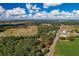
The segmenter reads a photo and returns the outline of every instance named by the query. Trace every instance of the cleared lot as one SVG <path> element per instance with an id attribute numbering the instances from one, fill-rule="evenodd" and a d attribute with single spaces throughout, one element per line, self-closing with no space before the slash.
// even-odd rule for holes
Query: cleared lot
<path id="1" fill-rule="evenodd" d="M 4 37 L 13 36 L 32 36 L 37 35 L 38 28 L 36 27 L 38 26 L 29 26 L 25 28 L 12 28 L 8 29 L 3 32 L 0 32 L 0 37 Z"/>

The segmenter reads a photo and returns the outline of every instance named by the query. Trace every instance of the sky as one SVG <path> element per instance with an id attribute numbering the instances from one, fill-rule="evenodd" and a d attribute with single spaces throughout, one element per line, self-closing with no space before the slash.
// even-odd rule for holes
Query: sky
<path id="1" fill-rule="evenodd" d="M 15 19 L 19 19 L 17 20 L 22 19 L 27 19 L 25 20 L 30 19 L 70 19 L 68 20 L 72 19 L 70 20 L 74 19 L 77 20 L 75 19 L 79 20 L 79 3 L 0 3 L 0 20 L 5 20 L 9 19 L 7 20 Z"/>

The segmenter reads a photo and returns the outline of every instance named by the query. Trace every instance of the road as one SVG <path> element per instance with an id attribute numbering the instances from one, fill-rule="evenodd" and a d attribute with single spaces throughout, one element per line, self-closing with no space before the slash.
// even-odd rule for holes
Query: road
<path id="1" fill-rule="evenodd" d="M 54 38 L 53 43 L 50 47 L 49 52 L 47 55 L 48 56 L 53 56 L 54 52 L 54 48 L 59 38 L 61 27 L 60 25 L 60 28 L 57 33 L 55 39 Z"/>

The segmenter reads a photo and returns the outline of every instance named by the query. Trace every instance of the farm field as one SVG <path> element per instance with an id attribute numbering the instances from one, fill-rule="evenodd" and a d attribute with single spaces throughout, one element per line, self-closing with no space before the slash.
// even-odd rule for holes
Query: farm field
<path id="1" fill-rule="evenodd" d="M 32 36 L 37 35 L 38 31 L 38 27 L 36 26 L 29 26 L 25 28 L 12 28 L 8 29 L 3 32 L 0 32 L 0 37 L 4 37 L 13 36 Z M 7 36 L 7 34 L 8 34 L 8 35 Z"/>
<path id="2" fill-rule="evenodd" d="M 57 55 L 60 56 L 79 56 L 79 38 L 75 38 L 75 40 L 74 41 L 64 40 L 58 40 L 60 41 L 56 44 L 58 45 L 56 46 L 54 55 L 57 56 Z"/>

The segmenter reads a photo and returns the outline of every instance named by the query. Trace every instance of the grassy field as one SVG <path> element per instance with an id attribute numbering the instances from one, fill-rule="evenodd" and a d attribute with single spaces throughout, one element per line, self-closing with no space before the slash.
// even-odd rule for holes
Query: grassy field
<path id="1" fill-rule="evenodd" d="M 57 55 L 60 56 L 79 56 L 79 38 L 77 38 L 73 41 L 69 41 L 65 40 L 67 41 L 63 40 L 60 40 L 55 48 L 55 52 L 54 55 L 57 56 Z"/>
<path id="2" fill-rule="evenodd" d="M 29 26 L 25 28 L 12 28 L 8 29 L 3 32 L 0 32 L 0 37 L 4 37 L 13 36 L 32 36 L 37 35 L 38 31 L 38 27 L 36 26 Z"/>

